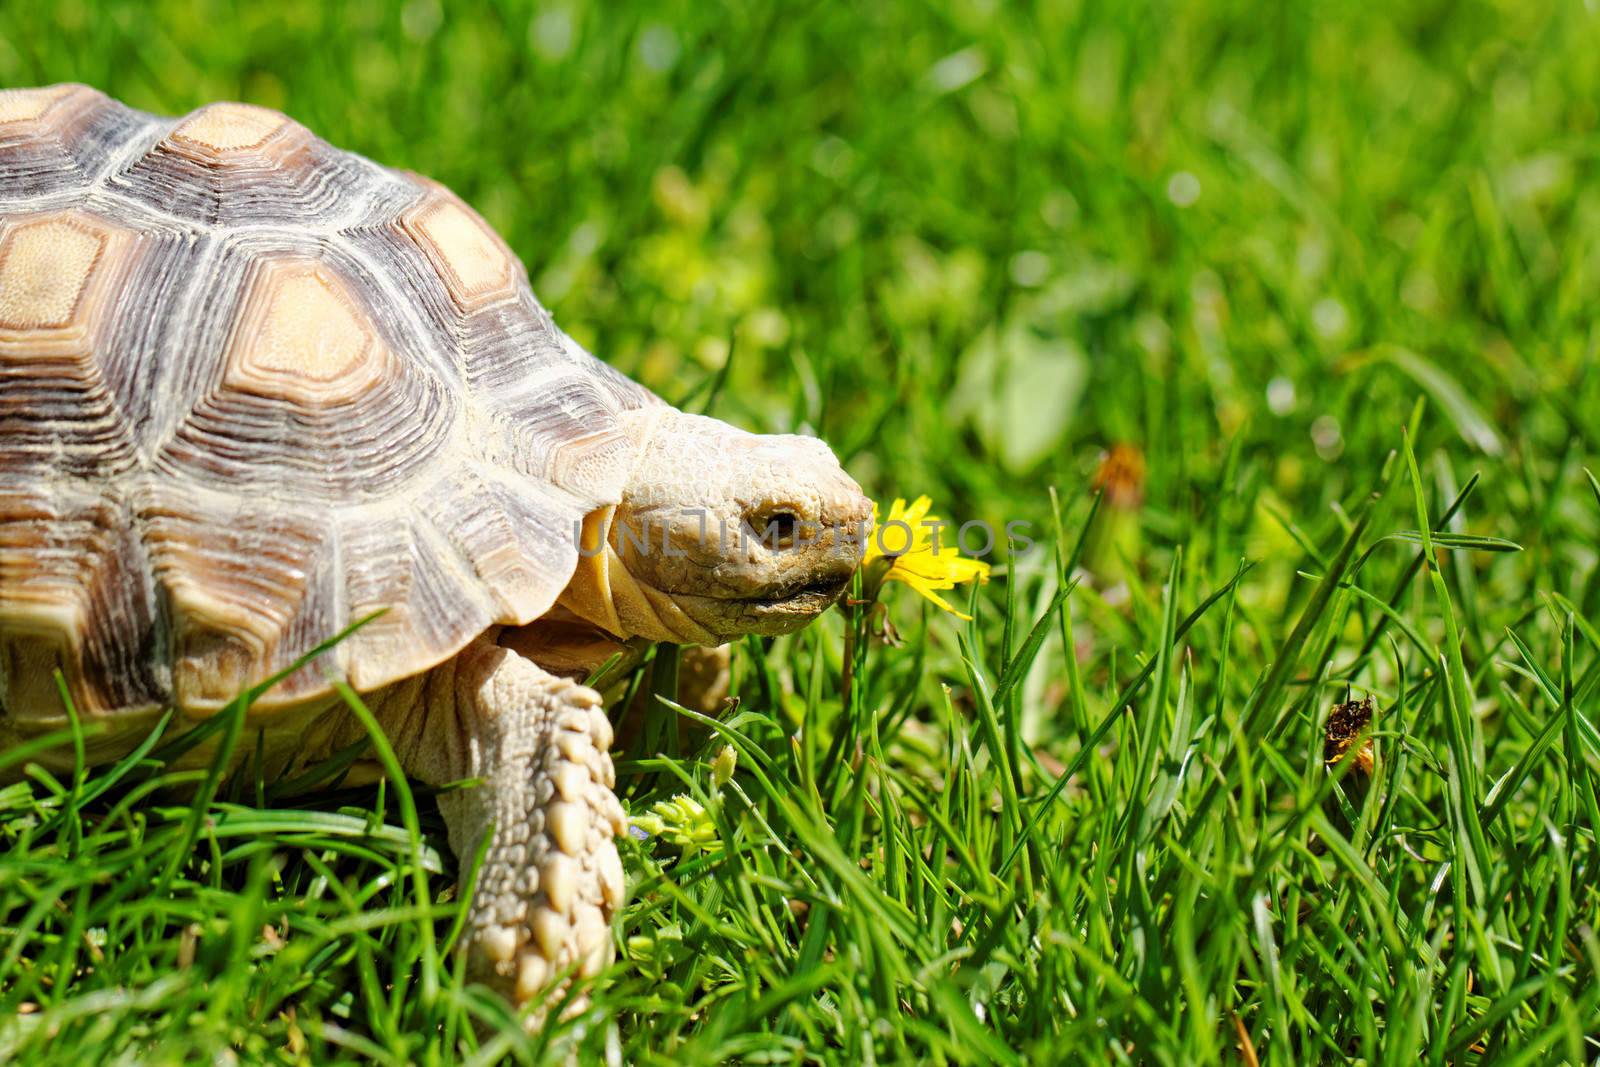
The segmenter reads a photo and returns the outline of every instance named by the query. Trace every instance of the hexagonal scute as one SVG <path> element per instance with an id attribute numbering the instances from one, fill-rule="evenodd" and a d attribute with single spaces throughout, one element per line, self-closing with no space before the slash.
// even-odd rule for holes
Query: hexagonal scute
<path id="1" fill-rule="evenodd" d="M 174 129 L 168 140 L 174 146 L 208 159 L 223 160 L 228 153 L 251 151 L 259 152 L 266 141 L 275 134 L 293 136 L 305 129 L 283 114 L 264 107 L 234 102 L 222 102 L 200 108 L 183 119 Z"/>
<path id="2" fill-rule="evenodd" d="M 149 119 L 85 85 L 63 84 L 41 88 L 0 90 L 0 203 L 55 193 L 69 194 L 84 191 L 108 168 L 121 144 L 148 124 Z"/>
<path id="3" fill-rule="evenodd" d="M 130 464 L 133 449 L 97 362 L 97 350 L 115 314 L 123 280 L 139 255 L 135 235 L 85 211 L 62 211 L 0 218 L 0 425 L 6 426 L 6 450 L 27 465 L 30 456 L 59 473 L 111 473 Z"/>
<path id="4" fill-rule="evenodd" d="M 198 355 L 214 377 L 161 447 L 154 462 L 157 470 L 204 483 L 227 483 L 235 492 L 339 504 L 353 495 L 398 492 L 419 475 L 460 432 L 460 399 L 446 389 L 429 366 L 408 350 L 398 351 L 378 319 L 385 305 L 383 293 L 364 287 L 361 277 L 329 261 L 298 254 L 275 253 L 254 259 L 247 268 L 226 335 Z"/>
<path id="5" fill-rule="evenodd" d="M 10 228 L 0 246 L 0 327 L 12 331 L 59 331 L 69 326 L 106 245 L 108 237 L 104 231 L 67 213 L 33 220 Z"/>
<path id="6" fill-rule="evenodd" d="M 85 86 L 66 83 L 47 87 L 16 89 L 0 91 L 0 126 L 10 126 L 14 124 L 38 121 L 56 104 L 66 97 L 94 91 Z"/>
<path id="7" fill-rule="evenodd" d="M 482 218 L 444 186 L 422 178 L 429 194 L 399 218 L 400 227 L 417 243 L 443 279 L 454 303 L 464 315 L 487 305 L 514 295 L 522 267 L 510 249 Z"/>
<path id="8" fill-rule="evenodd" d="M 225 102 L 208 105 L 179 120 L 147 154 L 107 181 L 109 189 L 184 220 L 205 226 L 316 221 L 335 223 L 357 217 L 376 186 L 384 184 L 375 167 L 322 141 L 300 124 L 277 111 L 245 104 Z"/>
<path id="9" fill-rule="evenodd" d="M 284 397 L 307 407 L 355 402 L 382 377 L 392 358 L 370 319 L 344 282 L 328 267 L 313 258 L 289 257 L 258 262 L 230 341 L 224 383 L 231 388 L 267 397 Z"/>

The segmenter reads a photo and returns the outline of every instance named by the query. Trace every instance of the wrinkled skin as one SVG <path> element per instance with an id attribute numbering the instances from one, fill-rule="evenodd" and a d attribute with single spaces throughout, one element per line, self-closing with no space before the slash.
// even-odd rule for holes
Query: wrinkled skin
<path id="1" fill-rule="evenodd" d="M 872 506 L 821 440 L 793 435 L 754 435 L 709 418 L 658 408 L 630 413 L 627 424 L 639 454 L 621 503 L 591 515 L 584 529 L 584 558 L 561 604 L 613 635 L 714 646 L 747 633 L 782 634 L 802 627 L 835 600 L 858 566 Z"/>

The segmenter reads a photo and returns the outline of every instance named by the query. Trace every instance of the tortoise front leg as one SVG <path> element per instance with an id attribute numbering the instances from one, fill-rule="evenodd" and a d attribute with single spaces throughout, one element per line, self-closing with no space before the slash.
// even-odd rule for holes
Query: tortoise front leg
<path id="1" fill-rule="evenodd" d="M 438 799 L 465 876 L 485 834 L 493 834 L 478 875 L 467 945 L 470 973 L 504 993 L 519 1007 L 537 996 L 559 972 L 570 966 L 588 977 L 612 960 L 611 922 L 624 897 L 624 877 L 613 837 L 625 830 L 625 815 L 613 792 L 614 774 L 608 751 L 613 735 L 598 695 L 589 688 L 548 673 L 515 652 L 481 640 L 429 674 L 408 694 L 396 693 L 379 717 L 410 743 L 397 744 L 408 774 L 434 784 L 479 777 L 483 784 L 442 794 Z"/>

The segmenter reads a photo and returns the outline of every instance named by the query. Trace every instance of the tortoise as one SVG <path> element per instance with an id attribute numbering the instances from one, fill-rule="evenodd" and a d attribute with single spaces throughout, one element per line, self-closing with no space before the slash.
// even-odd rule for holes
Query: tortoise
<path id="1" fill-rule="evenodd" d="M 213 103 L 176 120 L 134 110 L 85 85 L 0 91 L 0 745 L 12 746 L 69 723 L 57 671 L 99 763 L 129 752 L 166 710 L 201 719 L 281 674 L 247 709 L 246 729 L 261 732 L 269 767 L 303 766 L 366 736 L 337 685 L 360 692 L 408 775 L 429 784 L 482 780 L 439 798 L 454 853 L 465 863 L 486 848 L 470 913 L 469 971 L 521 1005 L 568 974 L 593 975 L 613 958 L 610 924 L 626 893 L 614 835 L 626 829 L 608 752 L 613 731 L 598 695 L 573 678 L 610 641 L 715 644 L 798 629 L 834 602 L 858 564 L 871 505 L 825 444 L 808 436 L 758 435 L 675 408 L 592 356 L 552 322 L 507 243 L 442 184 L 336 149 L 281 112 L 242 103 Z"/>

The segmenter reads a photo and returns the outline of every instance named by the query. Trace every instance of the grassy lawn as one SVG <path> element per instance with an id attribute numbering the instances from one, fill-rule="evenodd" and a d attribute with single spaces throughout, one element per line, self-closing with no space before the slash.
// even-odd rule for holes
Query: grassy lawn
<path id="1" fill-rule="evenodd" d="M 1031 522 L 1032 549 L 996 564 L 964 623 L 891 584 L 878 610 L 836 611 L 802 634 L 736 649 L 737 709 L 712 731 L 648 700 L 619 759 L 619 792 L 634 815 L 683 794 L 704 808 L 623 847 L 631 897 L 588 1010 L 526 1039 L 447 951 L 462 905 L 435 801 L 402 785 L 303 796 L 240 772 L 191 809 L 162 765 L 176 725 L 138 762 L 56 779 L 37 771 L 0 792 L 0 1060 L 20 1062 L 560 1062 L 576 1044 L 582 1062 L 1578 1063 L 1600 1058 L 1600 484 L 1600 132 L 1600 21 L 1580 3 L 1187 4 L 800 3 L 786 9 L 690 2 L 526 8 L 521 4 L 156 3 L 22 2 L 0 6 L 0 87 L 78 79 L 160 113 L 231 97 L 283 108 L 338 145 L 442 179 L 482 211 L 528 263 L 537 291 L 569 333 L 665 397 L 756 429 L 819 433 L 878 500 L 929 494 L 948 519 Z M 1327 720 L 1338 704 L 1372 697 L 1372 768 L 1327 760 Z M 670 653 L 621 684 L 670 692 Z M 712 768 L 727 744 L 738 750 L 731 779 Z"/>

